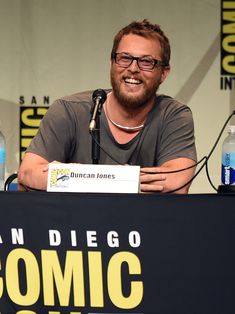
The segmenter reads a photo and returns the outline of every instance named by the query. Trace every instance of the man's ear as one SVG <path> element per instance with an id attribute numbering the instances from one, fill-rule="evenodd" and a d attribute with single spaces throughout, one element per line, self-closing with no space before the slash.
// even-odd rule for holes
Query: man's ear
<path id="1" fill-rule="evenodd" d="M 166 78 L 170 72 L 170 66 L 167 66 L 163 68 L 162 72 L 161 79 L 160 83 L 162 83 Z"/>

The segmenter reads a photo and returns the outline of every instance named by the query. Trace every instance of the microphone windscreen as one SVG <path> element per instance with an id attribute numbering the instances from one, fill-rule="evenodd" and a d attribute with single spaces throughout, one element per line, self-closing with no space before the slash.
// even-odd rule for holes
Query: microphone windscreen
<path id="1" fill-rule="evenodd" d="M 100 102 L 102 105 L 106 100 L 107 96 L 105 91 L 102 89 L 98 89 L 94 91 L 92 95 L 92 98 L 93 102 L 97 102 L 96 101 L 98 97 Z"/>

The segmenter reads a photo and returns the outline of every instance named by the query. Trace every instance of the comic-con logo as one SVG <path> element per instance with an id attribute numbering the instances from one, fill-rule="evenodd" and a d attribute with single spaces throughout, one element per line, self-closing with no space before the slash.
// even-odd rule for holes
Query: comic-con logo
<path id="1" fill-rule="evenodd" d="M 70 169 L 53 169 L 51 170 L 50 183 L 50 187 L 68 187 L 69 183 L 70 175 L 71 172 Z"/>
<path id="2" fill-rule="evenodd" d="M 20 145 L 20 163 L 22 160 L 25 152 L 38 130 L 40 123 L 42 119 L 46 113 L 49 107 L 49 100 L 50 102 L 49 96 L 44 96 L 42 100 L 37 100 L 35 96 L 28 100 L 23 96 L 19 96 L 20 114 L 20 131 L 19 133 L 20 137 L 19 141 Z"/>
<path id="3" fill-rule="evenodd" d="M 221 72 L 220 87 L 223 90 L 231 90 L 235 88 L 235 26 L 234 28 L 235 22 L 235 1 L 227 0 L 226 1 L 222 0 L 221 3 L 221 61 L 220 68 Z"/>

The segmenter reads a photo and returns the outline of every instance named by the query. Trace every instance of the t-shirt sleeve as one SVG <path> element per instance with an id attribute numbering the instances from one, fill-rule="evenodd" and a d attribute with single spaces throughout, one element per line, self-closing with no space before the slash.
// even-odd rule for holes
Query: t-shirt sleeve
<path id="1" fill-rule="evenodd" d="M 160 165 L 167 161 L 174 159 L 183 157 L 185 158 L 189 158 L 195 161 L 197 160 L 196 150 L 195 145 L 194 128 L 194 124 L 192 114 L 190 108 L 182 104 L 178 103 L 169 106 L 166 111 L 162 123 L 162 134 L 160 139 L 160 143 L 157 154 L 158 165 Z"/>
<path id="2" fill-rule="evenodd" d="M 73 150 L 74 143 L 73 142 L 73 134 L 75 134 L 75 128 L 76 128 L 73 117 L 73 113 L 63 100 L 57 100 L 51 105 L 46 114 L 41 121 L 40 126 L 38 132 L 32 141 L 27 150 L 27 152 L 31 152 L 36 154 L 44 158 L 50 162 L 56 160 L 62 162 L 66 162 L 68 157 L 66 152 L 69 152 Z"/>

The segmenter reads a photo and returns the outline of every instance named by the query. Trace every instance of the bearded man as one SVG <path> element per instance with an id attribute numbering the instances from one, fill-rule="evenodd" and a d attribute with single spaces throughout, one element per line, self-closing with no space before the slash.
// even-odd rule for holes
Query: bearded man
<path id="1" fill-rule="evenodd" d="M 157 93 L 159 86 L 166 78 L 170 71 L 170 45 L 168 39 L 158 24 L 151 24 L 147 19 L 140 22 L 133 22 L 119 31 L 115 37 L 111 54 L 111 68 L 110 73 L 112 89 L 106 90 L 107 96 L 100 118 L 100 142 L 101 150 L 99 164 L 141 165 L 140 187 L 142 192 L 148 193 L 159 192 L 168 192 L 187 193 L 195 170 L 196 154 L 193 120 L 191 110 L 185 105 L 168 96 Z M 38 134 L 34 138 L 26 152 L 18 173 L 18 181 L 20 186 L 26 188 L 45 190 L 47 185 L 48 164 L 53 161 L 68 163 L 80 163 L 91 164 L 91 137 L 88 131 L 93 90 L 64 97 L 54 102 L 41 122 Z"/>

